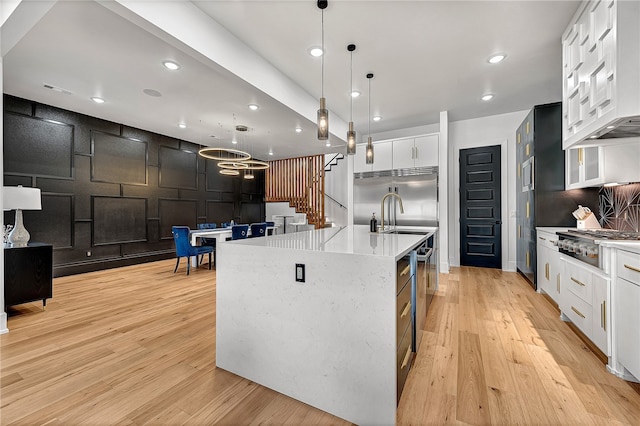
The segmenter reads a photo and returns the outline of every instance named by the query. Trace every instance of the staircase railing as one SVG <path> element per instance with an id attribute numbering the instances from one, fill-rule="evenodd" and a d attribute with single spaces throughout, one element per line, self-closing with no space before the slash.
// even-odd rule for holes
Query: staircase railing
<path id="1" fill-rule="evenodd" d="M 270 166 L 265 172 L 265 202 L 288 202 L 291 207 L 295 208 L 296 212 L 306 214 L 307 222 L 320 229 L 325 226 L 324 193 L 325 160 L 324 155 L 317 155 L 278 160 L 268 162 Z"/>

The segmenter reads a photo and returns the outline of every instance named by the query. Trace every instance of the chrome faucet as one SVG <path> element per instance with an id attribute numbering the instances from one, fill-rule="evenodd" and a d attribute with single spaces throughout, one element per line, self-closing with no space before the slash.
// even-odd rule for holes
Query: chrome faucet
<path id="1" fill-rule="evenodd" d="M 402 201 L 402 199 L 399 194 L 392 192 L 388 192 L 388 193 L 384 195 L 381 201 L 381 231 L 384 231 L 384 205 L 385 201 L 388 197 L 392 196 L 396 197 L 399 201 L 400 205 L 400 213 L 404 213 Z"/>

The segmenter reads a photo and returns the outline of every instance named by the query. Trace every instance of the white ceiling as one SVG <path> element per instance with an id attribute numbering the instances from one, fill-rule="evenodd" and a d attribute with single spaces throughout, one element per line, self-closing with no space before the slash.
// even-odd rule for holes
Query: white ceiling
<path id="1" fill-rule="evenodd" d="M 325 47 L 324 91 L 331 114 L 332 148 L 316 140 L 314 118 L 321 89 L 321 60 L 308 55 L 309 47 L 321 44 L 321 13 L 314 0 L 294 1 L 238 1 L 146 2 L 154 11 L 146 13 L 136 1 L 122 0 L 115 2 L 72 1 L 58 2 L 3 56 L 3 85 L 6 93 L 201 144 L 230 146 L 235 124 L 247 125 L 251 130 L 238 138 L 260 159 L 273 159 L 344 150 L 344 130 L 350 114 L 349 92 L 350 66 L 347 44 L 357 44 L 353 57 L 353 83 L 364 95 L 353 100 L 353 117 L 360 141 L 368 132 L 367 72 L 376 74 L 371 83 L 371 115 L 382 115 L 381 122 L 371 122 L 371 134 L 437 123 L 440 111 L 449 111 L 449 119 L 453 121 L 528 109 L 534 105 L 561 100 L 561 56 L 560 35 L 580 3 L 573 1 L 366 1 L 331 0 L 324 13 Z M 174 59 L 183 66 L 179 71 L 169 72 L 160 65 L 164 59 Z M 506 52 L 507 58 L 502 64 L 490 65 L 486 59 L 495 52 Z M 216 42 L 223 39 L 229 47 L 227 58 L 218 60 Z M 43 88 L 45 83 L 71 91 L 70 95 Z M 167 13 L 158 20 L 150 18 L 173 6 L 176 14 Z M 162 97 L 152 97 L 143 93 L 144 88 L 162 92 Z M 92 96 L 101 96 L 107 101 L 99 106 L 88 99 Z M 496 94 L 490 103 L 479 100 L 484 93 Z M 257 112 L 249 111 L 247 105 L 253 102 L 262 106 Z M 182 10 L 199 19 L 186 21 Z M 189 125 L 185 130 L 177 127 L 179 121 Z M 305 130 L 298 134 L 293 131 L 297 125 Z"/>

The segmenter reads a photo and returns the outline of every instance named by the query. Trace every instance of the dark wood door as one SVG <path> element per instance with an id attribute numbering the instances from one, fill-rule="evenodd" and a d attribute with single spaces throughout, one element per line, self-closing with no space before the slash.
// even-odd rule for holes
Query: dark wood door
<path id="1" fill-rule="evenodd" d="M 460 150 L 460 235 L 461 265 L 497 268 L 501 268 L 501 156 L 500 145 Z"/>

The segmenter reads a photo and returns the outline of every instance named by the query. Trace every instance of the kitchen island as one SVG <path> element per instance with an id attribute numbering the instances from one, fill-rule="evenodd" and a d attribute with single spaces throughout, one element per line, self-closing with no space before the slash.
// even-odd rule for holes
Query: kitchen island
<path id="1" fill-rule="evenodd" d="M 438 228 L 421 228 L 425 233 L 418 235 L 370 233 L 368 227 L 357 225 L 343 228 L 331 228 L 230 242 L 219 246 L 217 258 L 216 319 L 216 363 L 219 367 L 342 418 L 358 424 L 395 424 L 397 396 L 396 384 L 398 364 L 397 321 L 397 262 L 436 232 Z"/>

